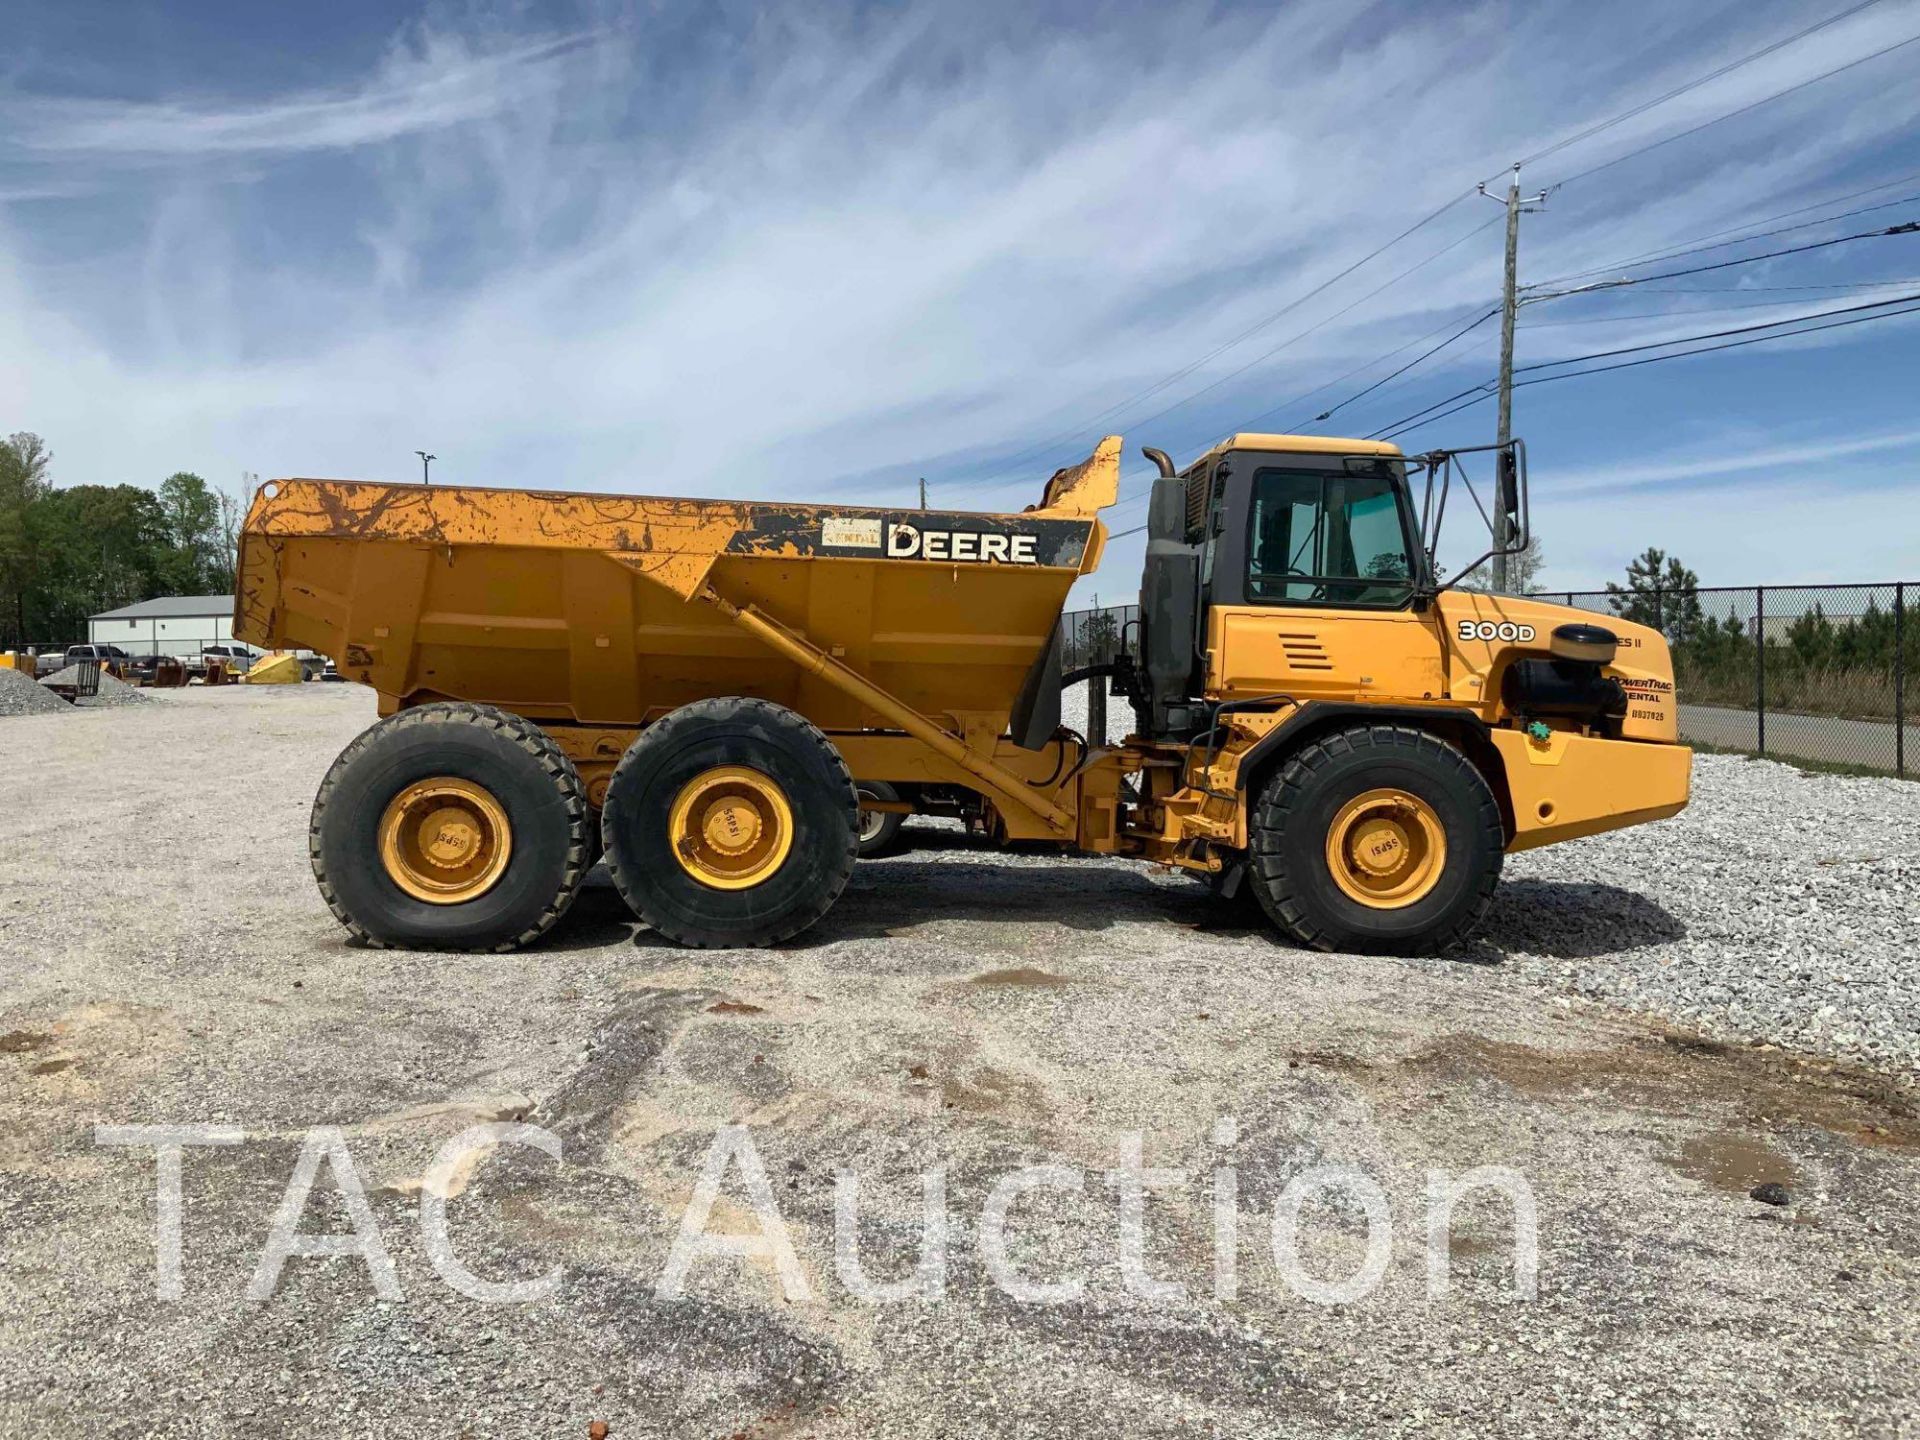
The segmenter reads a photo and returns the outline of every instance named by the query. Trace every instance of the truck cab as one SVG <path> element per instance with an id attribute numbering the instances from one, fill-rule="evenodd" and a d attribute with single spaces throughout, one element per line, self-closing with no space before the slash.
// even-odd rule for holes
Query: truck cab
<path id="1" fill-rule="evenodd" d="M 1268 910 L 1306 908 L 1312 919 L 1285 923 L 1303 938 L 1349 947 L 1452 928 L 1436 913 L 1452 872 L 1498 876 L 1500 854 L 1673 814 L 1687 802 L 1691 752 L 1679 746 L 1670 654 L 1659 631 L 1530 599 L 1462 589 L 1495 554 L 1525 548 L 1529 522 L 1523 447 L 1407 454 L 1379 441 L 1236 433 L 1181 470 L 1157 450 L 1142 590 L 1139 654 L 1118 666 L 1117 687 L 1135 703 L 1140 738 L 1180 762 L 1140 772 L 1141 821 L 1132 832 L 1143 854 L 1272 890 L 1269 855 L 1311 840 L 1286 866 L 1289 895 Z M 1433 560 L 1449 499 L 1469 499 L 1499 537 L 1449 581 Z M 1468 813 L 1484 801 L 1498 829 L 1476 836 Z M 1328 791 L 1320 775 L 1346 764 L 1353 779 Z M 1462 917 L 1475 913 L 1468 887 L 1453 896 Z"/>

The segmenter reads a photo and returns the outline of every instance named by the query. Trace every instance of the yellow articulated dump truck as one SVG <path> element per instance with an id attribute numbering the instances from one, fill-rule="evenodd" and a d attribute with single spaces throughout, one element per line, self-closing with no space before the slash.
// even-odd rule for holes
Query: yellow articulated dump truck
<path id="1" fill-rule="evenodd" d="M 1386 443 L 1239 433 L 1180 469 L 1155 450 L 1139 619 L 1112 660 L 1063 675 L 1059 617 L 1073 582 L 1099 565 L 1118 488 L 1121 442 L 1110 436 L 1021 513 L 969 513 L 287 479 L 262 486 L 244 525 L 234 634 L 256 646 L 319 651 L 378 694 L 381 720 L 346 747 L 319 788 L 310 829 L 311 861 L 327 903 L 356 938 L 380 945 L 502 950 L 534 942 L 562 914 L 601 851 L 624 899 L 661 936 L 695 947 L 766 946 L 801 932 L 831 909 L 859 856 L 913 813 L 958 816 L 994 839 L 1180 866 L 1230 896 L 1249 888 L 1279 931 L 1308 946 L 1426 952 L 1464 935 L 1488 908 L 1506 853 L 1676 814 L 1688 800 L 1691 752 L 1679 745 L 1669 649 L 1657 631 L 1525 599 L 1465 591 L 1439 579 L 1432 559 L 1450 496 L 1468 495 L 1513 552 L 1527 543 L 1526 461 L 1521 446 L 1405 456 Z M 1060 725 L 1061 690 L 1071 682 L 1131 701 L 1135 725 L 1120 745 Z"/>

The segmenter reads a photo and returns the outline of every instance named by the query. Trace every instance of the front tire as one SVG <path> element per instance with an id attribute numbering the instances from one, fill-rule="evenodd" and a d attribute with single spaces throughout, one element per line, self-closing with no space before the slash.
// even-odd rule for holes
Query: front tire
<path id="1" fill-rule="evenodd" d="M 622 756 L 607 790 L 602 819 L 605 854 L 615 886 L 640 918 L 667 939 L 694 948 L 758 947 L 774 944 L 807 929 L 835 903 L 851 875 L 858 849 L 858 798 L 845 762 L 825 734 L 793 711 L 765 700 L 724 697 L 691 703 L 649 726 Z"/>
<path id="2" fill-rule="evenodd" d="M 589 863 L 590 815 L 582 783 L 571 761 L 539 726 L 491 706 L 439 702 L 402 711 L 364 731 L 335 759 L 316 796 L 310 824 L 309 856 L 322 896 L 356 941 L 379 947 L 505 952 L 530 943 L 545 933 L 570 906 Z"/>
<path id="3" fill-rule="evenodd" d="M 1429 732 L 1402 726 L 1378 725 L 1342 730 L 1308 744 L 1285 762 L 1261 793 L 1254 818 L 1248 880 L 1273 924 L 1301 943 L 1318 949 L 1380 953 L 1431 953 L 1469 934 L 1488 908 L 1502 868 L 1505 834 L 1497 802 L 1485 779 L 1461 751 Z"/>

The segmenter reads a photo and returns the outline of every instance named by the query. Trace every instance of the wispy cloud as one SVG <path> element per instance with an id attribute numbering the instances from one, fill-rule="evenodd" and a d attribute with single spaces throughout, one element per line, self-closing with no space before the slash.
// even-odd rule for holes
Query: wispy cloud
<path id="1" fill-rule="evenodd" d="M 264 104 L 240 106 L 189 100 L 142 102 L 17 97 L 0 105 L 13 148 L 41 158 L 92 164 L 165 158 L 202 160 L 234 155 L 273 155 L 377 146 L 431 131 L 480 121 L 515 109 L 562 83 L 567 55 L 587 40 L 581 36 L 536 39 L 493 53 L 475 53 L 457 41 L 429 36 L 419 51 L 400 50 L 367 82 L 338 90 L 290 95 Z"/>
<path id="2" fill-rule="evenodd" d="M 1829 477 L 1840 462 L 1864 456 L 1920 451 L 1920 429 L 1907 429 L 1851 439 L 1822 439 L 1805 443 L 1725 450 L 1640 464 L 1626 463 L 1555 471 L 1555 489 L 1564 494 L 1608 494 L 1637 489 L 1665 487 L 1684 489 L 1702 482 L 1721 483 L 1735 479 L 1750 485 L 1756 476 L 1773 475 L 1788 483 L 1803 483 L 1808 467 L 1820 467 Z"/>

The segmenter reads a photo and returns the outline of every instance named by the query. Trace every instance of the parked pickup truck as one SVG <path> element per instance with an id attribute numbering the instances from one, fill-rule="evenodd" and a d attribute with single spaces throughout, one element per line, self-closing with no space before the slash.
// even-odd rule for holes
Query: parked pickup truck
<path id="1" fill-rule="evenodd" d="M 122 674 L 131 665 L 133 657 L 118 645 L 103 644 L 84 644 L 68 646 L 55 670 L 63 669 L 84 661 L 98 661 L 103 668 L 114 667 Z"/>
<path id="2" fill-rule="evenodd" d="M 230 673 L 243 674 L 259 659 L 257 652 L 242 644 L 216 644 L 203 647 L 197 660 L 198 669 L 204 670 L 207 662 L 211 660 L 222 661 Z"/>

